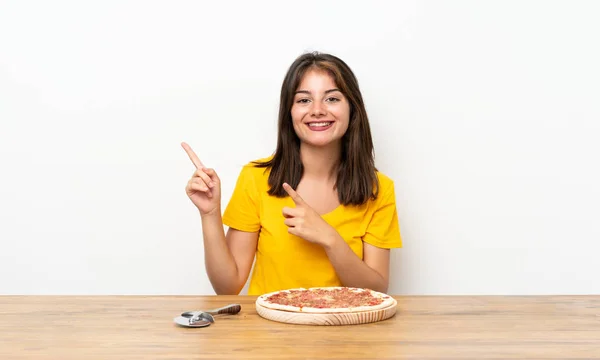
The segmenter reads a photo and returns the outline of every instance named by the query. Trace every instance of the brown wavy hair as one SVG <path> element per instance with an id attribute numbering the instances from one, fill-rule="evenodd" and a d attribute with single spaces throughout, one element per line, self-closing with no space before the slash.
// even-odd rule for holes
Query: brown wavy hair
<path id="1" fill-rule="evenodd" d="M 254 162 L 255 166 L 271 169 L 268 181 L 270 188 L 268 192 L 272 196 L 283 197 L 288 196 L 282 185 L 286 181 L 294 190 L 298 186 L 304 170 L 300 155 L 300 140 L 293 127 L 291 112 L 295 93 L 304 75 L 308 70 L 316 68 L 327 72 L 332 76 L 338 88 L 348 100 L 350 105 L 350 113 L 348 129 L 342 138 L 342 144 L 341 155 L 336 182 L 339 202 L 344 205 L 360 205 L 369 200 L 377 197 L 379 190 L 379 185 L 374 162 L 374 151 L 369 122 L 363 100 L 356 77 L 347 64 L 336 56 L 323 53 L 313 52 L 301 55 L 292 64 L 288 70 L 281 88 L 278 122 L 278 136 L 276 150 L 272 158 L 264 162 Z"/>

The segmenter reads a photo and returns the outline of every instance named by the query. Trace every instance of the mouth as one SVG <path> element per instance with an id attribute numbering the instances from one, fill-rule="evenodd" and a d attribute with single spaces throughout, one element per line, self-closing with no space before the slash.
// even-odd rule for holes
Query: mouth
<path id="1" fill-rule="evenodd" d="M 305 124 L 312 130 L 315 131 L 323 131 L 328 129 L 332 127 L 334 121 L 312 121 L 314 122 L 309 122 Z"/>

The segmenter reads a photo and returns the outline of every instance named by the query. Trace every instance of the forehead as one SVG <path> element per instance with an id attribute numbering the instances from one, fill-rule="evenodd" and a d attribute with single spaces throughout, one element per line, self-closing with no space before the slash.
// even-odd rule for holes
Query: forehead
<path id="1" fill-rule="evenodd" d="M 311 68 L 304 74 L 298 86 L 297 90 L 310 90 L 310 89 L 323 91 L 331 89 L 338 87 L 337 86 L 333 77 L 330 73 L 324 70 L 316 68 Z"/>

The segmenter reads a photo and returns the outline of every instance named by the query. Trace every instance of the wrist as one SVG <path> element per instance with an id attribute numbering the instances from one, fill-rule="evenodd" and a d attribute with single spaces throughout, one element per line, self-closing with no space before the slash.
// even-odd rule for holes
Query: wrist
<path id="1" fill-rule="evenodd" d="M 202 220 L 208 220 L 221 217 L 221 211 L 220 207 L 216 207 L 216 208 L 208 212 L 204 213 L 201 211 L 199 211 L 199 213 L 201 217 Z"/>
<path id="2" fill-rule="evenodd" d="M 334 233 L 327 237 L 322 245 L 326 252 L 328 252 L 337 247 L 340 243 L 344 241 L 342 237 L 336 232 L 334 232 Z"/>

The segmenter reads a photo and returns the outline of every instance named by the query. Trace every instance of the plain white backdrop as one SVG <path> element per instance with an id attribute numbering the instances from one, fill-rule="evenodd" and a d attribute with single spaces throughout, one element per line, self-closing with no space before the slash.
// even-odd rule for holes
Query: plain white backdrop
<path id="1" fill-rule="evenodd" d="M 0 1 L 0 294 L 214 294 L 204 270 L 200 217 L 183 190 L 194 169 L 179 142 L 189 142 L 206 165 L 216 168 L 223 182 L 223 208 L 227 203 L 242 164 L 274 151 L 279 92 L 284 73 L 297 55 L 314 50 L 330 52 L 344 59 L 358 75 L 374 135 L 377 166 L 395 181 L 404 248 L 392 252 L 391 294 L 600 294 L 600 226 L 600 85 L 600 3 L 592 1 L 300 1 L 204 1 L 14 1 Z"/>

